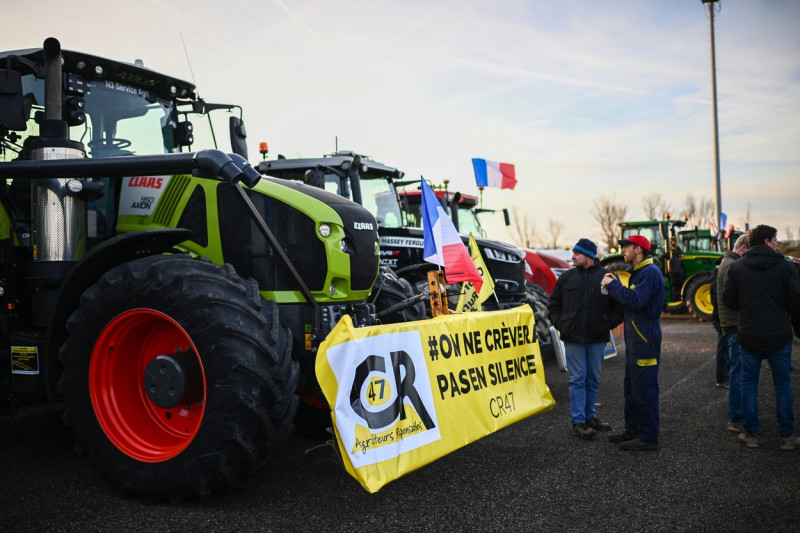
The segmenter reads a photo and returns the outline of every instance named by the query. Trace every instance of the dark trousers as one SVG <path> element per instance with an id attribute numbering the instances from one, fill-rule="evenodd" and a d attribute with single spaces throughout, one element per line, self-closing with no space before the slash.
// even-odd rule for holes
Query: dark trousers
<path id="1" fill-rule="evenodd" d="M 625 404 L 624 408 L 625 420 L 625 432 L 630 435 L 635 435 L 642 441 L 650 443 L 658 443 L 659 435 L 659 396 L 658 373 L 660 362 L 660 356 L 652 359 L 640 359 L 627 357 L 624 380 L 624 390 Z"/>

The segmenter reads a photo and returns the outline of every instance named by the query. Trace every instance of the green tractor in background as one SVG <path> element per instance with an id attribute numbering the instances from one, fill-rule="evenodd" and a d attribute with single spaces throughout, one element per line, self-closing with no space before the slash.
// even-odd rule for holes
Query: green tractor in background
<path id="1" fill-rule="evenodd" d="M 731 249 L 731 244 L 742 232 L 733 230 L 724 238 L 712 237 L 710 230 L 692 229 L 685 229 L 686 220 L 672 220 L 668 213 L 663 220 L 635 221 L 619 223 L 622 238 L 637 234 L 643 235 L 649 239 L 652 247 L 651 251 L 655 264 L 664 272 L 665 288 L 665 312 L 672 314 L 690 313 L 696 318 L 703 321 L 710 320 L 713 310 L 713 304 L 711 298 L 711 284 L 712 272 L 725 250 Z M 607 254 L 601 261 L 601 265 L 618 275 L 621 281 L 626 285 L 630 276 L 628 271 L 629 265 L 624 262 L 621 253 Z"/>

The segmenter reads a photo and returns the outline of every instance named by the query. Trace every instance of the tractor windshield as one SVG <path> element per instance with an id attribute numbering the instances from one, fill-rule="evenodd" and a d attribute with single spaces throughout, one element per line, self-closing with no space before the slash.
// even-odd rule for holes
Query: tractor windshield
<path id="1" fill-rule="evenodd" d="M 469 204 L 458 203 L 458 231 L 463 234 L 468 234 L 472 233 L 475 236 L 486 236 L 475 211 Z M 414 227 L 422 227 L 422 217 L 421 194 L 403 194 L 404 201 L 402 206 L 405 213 L 408 225 Z M 437 197 L 446 213 L 450 214 L 450 207 L 443 198 Z"/>
<path id="2" fill-rule="evenodd" d="M 681 232 L 680 235 L 681 245 L 684 251 L 716 251 L 713 246 L 711 237 L 709 232 L 706 230 L 705 234 L 703 233 L 693 231 L 685 232 Z"/>
<path id="3" fill-rule="evenodd" d="M 630 226 L 622 228 L 622 239 L 626 238 L 632 235 L 640 234 L 646 237 L 651 242 L 651 253 L 655 256 L 660 257 L 664 255 L 663 239 L 660 232 L 660 228 L 657 224 L 650 226 Z"/>
<path id="4" fill-rule="evenodd" d="M 486 236 L 473 209 L 459 204 L 458 211 L 458 221 L 459 225 L 458 229 L 460 233 L 467 234 L 471 233 L 475 236 Z"/>
<path id="5" fill-rule="evenodd" d="M 391 228 L 398 228 L 402 227 L 402 221 L 401 212 L 396 192 L 388 180 L 382 179 L 365 179 L 362 177 L 361 181 L 362 201 L 365 208 L 371 212 L 374 213 L 380 227 Z"/>
<path id="6" fill-rule="evenodd" d="M 105 157 L 121 155 L 166 153 L 174 150 L 174 143 L 171 139 L 176 120 L 172 102 L 159 99 L 145 89 L 108 81 L 86 83 L 82 109 L 77 106 L 79 98 L 66 98 L 63 113 L 70 124 L 70 140 L 82 142 L 86 148 L 88 157 Z M 45 84 L 43 79 L 24 74 L 22 81 L 25 105 L 28 110 L 27 130 L 20 135 L 22 139 L 38 134 L 37 115 L 44 116 Z M 86 117 L 82 123 L 74 118 L 82 111 Z"/>
<path id="7" fill-rule="evenodd" d="M 85 81 L 83 98 L 66 96 L 63 105 L 63 115 L 70 125 L 69 132 L 70 140 L 84 143 L 88 157 L 97 158 L 127 155 L 146 155 L 186 151 L 191 151 L 192 145 L 204 148 L 217 147 L 217 140 L 214 134 L 215 125 L 207 112 L 180 111 L 177 107 L 177 101 L 159 98 L 152 92 L 142 88 L 110 81 Z M 16 158 L 26 138 L 37 135 L 39 131 L 37 120 L 44 116 L 45 84 L 43 79 L 28 74 L 22 76 L 23 91 L 27 120 L 26 129 L 13 144 L 5 142 L 1 160 L 10 160 Z M 84 121 L 77 119 L 81 112 L 85 117 Z M 227 131 L 223 125 L 217 123 L 217 128 Z M 186 121 L 190 117 L 194 119 L 191 124 Z M 221 116 L 227 113 L 214 113 Z"/>

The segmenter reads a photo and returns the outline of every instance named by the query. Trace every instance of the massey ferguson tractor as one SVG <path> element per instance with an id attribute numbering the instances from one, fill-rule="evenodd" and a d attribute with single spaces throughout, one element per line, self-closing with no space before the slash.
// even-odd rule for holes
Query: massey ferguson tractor
<path id="1" fill-rule="evenodd" d="M 478 207 L 479 196 L 448 191 L 446 182 L 444 186 L 434 187 L 433 192 L 443 207 L 450 215 L 455 226 L 461 233 L 477 235 L 487 238 L 487 233 L 481 223 L 481 218 L 489 214 L 502 213 L 507 227 L 511 224 L 507 209 L 497 210 Z M 525 254 L 525 267 L 526 285 L 529 290 L 535 293 L 541 302 L 547 305 L 558 276 L 571 267 L 569 263 L 551 255 L 529 249 L 522 249 Z M 408 220 L 411 225 L 421 227 L 421 190 L 404 190 L 400 192 L 401 203 L 404 210 L 408 212 Z"/>
<path id="2" fill-rule="evenodd" d="M 423 231 L 420 223 L 410 219 L 408 207 L 401 204 L 400 191 L 408 184 L 418 185 L 420 180 L 402 181 L 404 173 L 398 169 L 378 162 L 369 157 L 350 152 L 339 152 L 320 158 L 287 159 L 280 156 L 276 159 L 263 161 L 258 164 L 258 170 L 265 175 L 315 186 L 351 199 L 367 208 L 377 218 L 380 247 L 381 279 L 389 271 L 402 281 L 406 280 L 413 289 L 409 296 L 396 290 L 393 307 L 376 302 L 381 309 L 404 308 L 416 299 L 427 299 L 427 271 L 437 267 L 423 260 Z M 484 310 L 505 309 L 529 303 L 534 310 L 537 332 L 543 353 L 551 352 L 550 325 L 545 304 L 537 294 L 526 287 L 526 265 L 524 253 L 518 248 L 474 234 L 475 239 L 487 268 L 495 284 L 495 294 L 482 304 Z M 450 307 L 455 308 L 459 298 L 460 286 L 449 286 L 447 290 Z M 409 313 L 405 320 L 422 318 L 418 313 Z M 461 231 L 462 241 L 468 246 L 469 236 Z M 380 294 L 380 279 L 373 293 Z"/>
<path id="3" fill-rule="evenodd" d="M 211 112 L 238 110 L 237 106 L 209 104 L 198 98 L 193 85 L 142 67 L 65 49 L 50 37 L 41 48 L 0 53 L 0 367 L 0 410 L 9 414 L 18 403 L 43 400 L 64 403 L 64 421 L 73 428 L 77 450 L 122 491 L 153 500 L 180 500 L 222 492 L 266 463 L 288 434 L 300 398 L 319 398 L 313 363 L 318 345 L 344 313 L 358 325 L 376 324 L 374 307 L 366 301 L 378 273 L 378 236 L 375 216 L 356 203 L 318 188 L 264 177 L 247 163 L 242 117 L 230 116 L 231 154 L 216 149 L 190 150 Z"/>

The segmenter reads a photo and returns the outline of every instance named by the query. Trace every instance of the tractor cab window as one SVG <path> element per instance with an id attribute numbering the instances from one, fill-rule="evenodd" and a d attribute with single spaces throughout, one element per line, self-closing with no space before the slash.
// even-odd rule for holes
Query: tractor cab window
<path id="1" fill-rule="evenodd" d="M 85 83 L 83 96 L 67 95 L 63 102 L 63 115 L 70 125 L 69 132 L 70 140 L 82 142 L 86 149 L 88 157 L 109 157 L 122 155 L 163 153 L 173 151 L 172 129 L 175 123 L 172 103 L 155 97 L 150 91 L 109 81 Z M 44 116 L 45 91 L 44 80 L 30 75 L 23 75 L 22 82 L 27 118 L 27 130 L 21 134 L 20 147 L 26 138 L 39 134 L 39 128 L 35 120 Z"/>
<path id="2" fill-rule="evenodd" d="M 622 233 L 623 239 L 633 235 L 640 234 L 646 237 L 651 242 L 651 254 L 657 257 L 661 257 L 665 254 L 664 250 L 663 239 L 661 235 L 659 226 L 655 225 L 654 226 L 634 227 L 624 227 Z"/>
<path id="3" fill-rule="evenodd" d="M 402 227 L 402 220 L 401 213 L 396 193 L 389 181 L 382 179 L 363 179 L 360 180 L 361 186 L 363 206 L 374 215 L 380 227 L 393 228 L 398 228 Z"/>
<path id="4" fill-rule="evenodd" d="M 683 243 L 682 247 L 684 250 L 699 251 L 713 251 L 711 235 L 697 235 L 693 232 L 681 235 Z"/>
<path id="5" fill-rule="evenodd" d="M 82 96 L 66 93 L 63 102 L 63 115 L 70 125 L 69 139 L 83 143 L 88 157 L 99 158 L 130 155 L 146 155 L 192 151 L 202 148 L 218 148 L 229 151 L 229 146 L 217 147 L 218 132 L 224 132 L 223 137 L 227 137 L 231 109 L 220 106 L 213 111 L 192 111 L 191 102 L 182 102 L 181 107 L 187 106 L 188 110 L 178 109 L 178 101 L 159 98 L 152 91 L 134 86 L 106 80 L 102 81 L 84 81 Z M 27 128 L 13 145 L 4 145 L 2 160 L 11 160 L 17 158 L 26 138 L 40 134 L 37 120 L 44 117 L 45 91 L 44 80 L 28 74 L 22 76 L 22 81 Z"/>
<path id="6" fill-rule="evenodd" d="M 467 234 L 471 233 L 475 236 L 486 236 L 473 209 L 459 205 L 458 210 L 458 218 L 459 226 L 458 231 L 463 234 Z"/>

